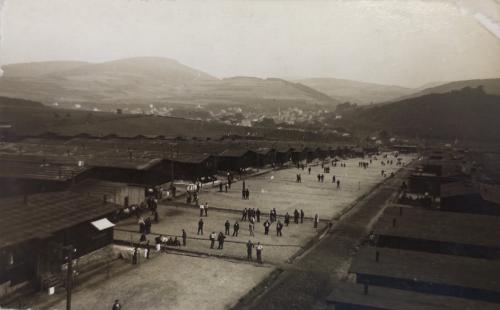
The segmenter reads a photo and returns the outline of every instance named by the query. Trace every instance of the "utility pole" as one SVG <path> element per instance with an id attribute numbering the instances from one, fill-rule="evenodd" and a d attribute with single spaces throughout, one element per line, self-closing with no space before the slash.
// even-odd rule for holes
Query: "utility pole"
<path id="1" fill-rule="evenodd" d="M 71 310 L 71 296 L 72 292 L 73 276 L 73 268 L 72 264 L 73 260 L 73 255 L 76 250 L 72 245 L 69 245 L 63 248 L 66 250 L 67 273 L 66 282 L 66 310 Z"/>

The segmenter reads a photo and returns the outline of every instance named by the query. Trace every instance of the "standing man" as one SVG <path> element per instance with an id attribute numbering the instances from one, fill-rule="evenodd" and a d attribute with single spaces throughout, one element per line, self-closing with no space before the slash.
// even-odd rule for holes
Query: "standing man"
<path id="1" fill-rule="evenodd" d="M 187 235 L 185 230 L 183 228 L 182 231 L 182 238 L 183 246 L 186 246 Z"/>
<path id="2" fill-rule="evenodd" d="M 206 217 L 208 216 L 208 202 L 205 202 L 204 208 L 204 212 Z"/>
<path id="3" fill-rule="evenodd" d="M 215 232 L 212 232 L 210 235 L 209 240 L 210 238 L 211 243 L 210 248 L 212 249 L 214 248 L 214 244 L 215 242 L 216 236 Z"/>
<path id="4" fill-rule="evenodd" d="M 203 234 L 203 226 L 204 224 L 202 219 L 201 217 L 198 223 L 198 229 L 197 234 L 200 235 L 200 232 L 202 236 Z"/>
<path id="5" fill-rule="evenodd" d="M 298 224 L 299 220 L 299 213 L 297 209 L 295 209 L 294 212 L 294 223 L 297 224 Z"/>
<path id="6" fill-rule="evenodd" d="M 263 246 L 259 243 L 261 242 L 258 242 L 256 247 L 257 259 L 257 260 L 259 264 L 262 264 L 262 256 Z"/>
<path id="7" fill-rule="evenodd" d="M 234 236 L 238 237 L 239 226 L 239 222 L 238 224 L 237 220 L 233 226 L 233 235 L 231 236 L 235 237 Z"/>
<path id="8" fill-rule="evenodd" d="M 268 235 L 270 226 L 271 225 L 269 221 L 270 220 L 266 220 L 263 225 L 264 225 L 265 231 L 265 235 Z"/>
<path id="9" fill-rule="evenodd" d="M 317 228 L 318 227 L 319 219 L 319 215 L 317 214 L 315 214 L 314 221 L 314 228 Z"/>
<path id="10" fill-rule="evenodd" d="M 225 225 L 225 235 L 230 235 L 230 224 L 229 220 L 226 220 Z"/>
<path id="11" fill-rule="evenodd" d="M 247 209 L 248 208 L 244 208 L 243 212 L 242 213 L 242 217 L 241 221 L 246 221 L 248 212 Z"/>
<path id="12" fill-rule="evenodd" d="M 277 222 L 276 230 L 277 228 L 277 236 L 282 236 L 282 231 L 283 225 L 279 219 Z"/>
<path id="13" fill-rule="evenodd" d="M 250 236 L 255 236 L 254 233 L 254 226 L 253 222 L 250 222 L 249 225 L 249 230 Z"/>
<path id="14" fill-rule="evenodd" d="M 303 223 L 304 219 L 304 212 L 301 208 L 300 213 L 300 223 Z"/>
<path id="15" fill-rule="evenodd" d="M 247 249 L 247 260 L 252 261 L 252 249 L 254 246 L 254 244 L 250 241 L 252 240 L 249 240 L 246 245 Z"/>
<path id="16" fill-rule="evenodd" d="M 259 209 L 258 207 L 255 213 L 256 213 L 256 216 L 257 222 L 260 222 L 260 217 L 261 213 Z"/>
<path id="17" fill-rule="evenodd" d="M 218 239 L 218 249 L 221 249 L 222 251 L 223 248 L 225 236 L 224 235 L 222 232 L 219 232 Z"/>
<path id="18" fill-rule="evenodd" d="M 288 211 L 285 215 L 284 221 L 286 226 L 288 226 L 290 221 L 290 214 L 289 216 Z"/>
<path id="19" fill-rule="evenodd" d="M 200 213 L 200 217 L 202 217 L 204 213 L 204 205 L 202 204 L 201 203 L 199 207 Z"/>

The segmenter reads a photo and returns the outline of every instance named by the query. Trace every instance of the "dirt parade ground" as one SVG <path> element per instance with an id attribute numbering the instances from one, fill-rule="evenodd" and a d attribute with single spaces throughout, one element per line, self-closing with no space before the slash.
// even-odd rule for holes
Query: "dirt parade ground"
<path id="1" fill-rule="evenodd" d="M 200 214 L 198 207 L 185 204 L 185 197 L 179 197 L 175 202 L 164 202 L 158 206 L 159 223 L 153 223 L 148 239 L 152 248 L 150 260 L 142 257 L 139 264 L 118 275 L 90 284 L 84 284 L 73 292 L 74 308 L 108 309 L 115 299 L 119 299 L 125 309 L 223 309 L 232 307 L 243 297 L 272 273 L 277 268 L 286 268 L 295 257 L 311 246 L 342 211 L 352 206 L 380 183 L 402 167 L 395 165 L 382 165 L 380 156 L 366 168 L 360 167 L 358 162 L 370 160 L 357 158 L 341 161 L 346 167 L 330 167 L 330 173 L 325 173 L 321 165 L 312 166 L 310 175 L 307 169 L 285 168 L 245 179 L 245 186 L 251 191 L 248 201 L 241 198 L 242 181 L 235 182 L 227 192 L 219 192 L 219 187 L 205 186 L 199 196 L 200 203 L 208 202 L 208 216 L 203 215 L 203 235 L 197 233 Z M 127 252 L 125 263 L 130 265 L 133 248 L 126 245 L 138 243 L 140 237 L 138 221 L 134 216 L 119 223 L 115 228 L 114 238 Z M 158 235 L 177 237 L 182 243 L 181 234 L 183 228 L 187 235 L 187 246 L 169 246 L 166 252 L 155 252 L 155 239 Z M 269 210 L 276 208 L 279 220 L 283 223 L 286 212 L 290 213 L 290 224 L 283 227 L 282 236 L 277 236 L 276 221 L 270 226 L 269 235 L 265 235 L 263 223 L 269 218 Z M 255 222 L 254 235 L 249 234 L 249 220 L 242 220 L 243 208 L 257 208 L 261 211 L 260 222 Z M 224 249 L 217 249 L 219 244 L 215 240 L 214 249 L 210 248 L 210 233 L 224 233 L 226 219 L 230 224 L 229 235 L 225 236 Z M 252 250 L 252 260 L 248 262 L 246 243 L 250 240 L 256 245 L 259 241 L 263 247 L 262 256 L 263 264 L 258 264 L 255 259 L 255 246 Z M 295 209 L 304 211 L 305 218 L 303 223 L 294 224 L 293 214 Z M 233 236 L 233 225 L 238 220 L 240 227 L 238 236 Z M 318 226 L 314 227 L 314 217 L 317 213 L 320 220 Z M 408 163 L 412 158 L 401 155 L 403 163 Z M 318 182 L 317 174 L 324 174 L 324 182 Z M 340 181 L 340 186 L 332 182 L 333 175 Z M 302 182 L 296 182 L 297 174 L 301 174 Z M 63 300 L 56 308 L 64 308 Z M 148 217 L 150 213 L 144 213 L 142 217 Z"/>

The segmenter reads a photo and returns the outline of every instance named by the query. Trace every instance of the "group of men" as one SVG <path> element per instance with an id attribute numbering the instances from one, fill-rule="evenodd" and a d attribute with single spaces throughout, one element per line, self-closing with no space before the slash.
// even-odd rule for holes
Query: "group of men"
<path id="1" fill-rule="evenodd" d="M 223 248 L 225 238 L 226 238 L 222 232 L 219 232 L 218 236 L 215 232 L 212 232 L 209 237 L 211 243 L 210 248 L 213 249 L 215 244 L 216 239 L 218 241 L 218 245 L 217 249 L 218 249 L 222 250 Z"/>
<path id="2" fill-rule="evenodd" d="M 256 208 L 244 208 L 242 212 L 242 216 L 241 221 L 246 221 L 247 219 L 252 222 L 260 222 L 261 210 L 260 212 L 259 208 L 255 209 Z"/>
<path id="3" fill-rule="evenodd" d="M 244 200 L 248 200 L 249 198 L 250 192 L 248 188 L 243 188 L 242 191 L 242 199 Z"/>
<path id="4" fill-rule="evenodd" d="M 262 264 L 262 256 L 263 246 L 258 241 L 256 246 L 251 240 L 249 240 L 246 245 L 247 249 L 247 260 L 251 261 L 253 260 L 252 255 L 254 246 L 256 250 L 257 262 L 260 264 Z"/>

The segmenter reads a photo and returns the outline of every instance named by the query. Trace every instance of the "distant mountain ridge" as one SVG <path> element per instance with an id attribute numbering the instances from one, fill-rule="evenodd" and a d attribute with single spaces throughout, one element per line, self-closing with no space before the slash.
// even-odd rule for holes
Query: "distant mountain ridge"
<path id="1" fill-rule="evenodd" d="M 385 85 L 348 80 L 344 79 L 330 78 L 308 78 L 295 81 L 315 89 L 323 93 L 340 102 L 345 102 L 356 103 L 362 105 L 387 101 L 413 93 L 415 90 L 398 86 Z"/>
<path id="2" fill-rule="evenodd" d="M 462 89 L 466 87 L 475 88 L 482 86 L 483 91 L 487 94 L 496 95 L 500 96 L 500 78 L 492 78 L 490 79 L 479 79 L 456 81 L 450 82 L 421 89 L 421 90 L 408 95 L 396 99 L 399 100 L 408 99 L 430 94 L 436 94 L 447 93 L 456 90 Z"/>
<path id="3" fill-rule="evenodd" d="M 50 104 L 56 102 L 73 104 L 86 103 L 143 104 L 145 105 L 167 103 L 194 105 L 214 104 L 264 106 L 270 102 L 281 102 L 292 105 L 309 104 L 317 104 L 335 106 L 337 102 L 321 92 L 306 86 L 275 78 L 263 79 L 252 77 L 239 77 L 219 79 L 204 72 L 184 65 L 175 60 L 155 57 L 136 57 L 100 63 L 63 62 L 50 62 L 30 64 L 20 64 L 4 66 L 6 73 L 0 80 L 0 95 L 40 101 Z M 33 69 L 33 74 L 28 73 Z"/>

